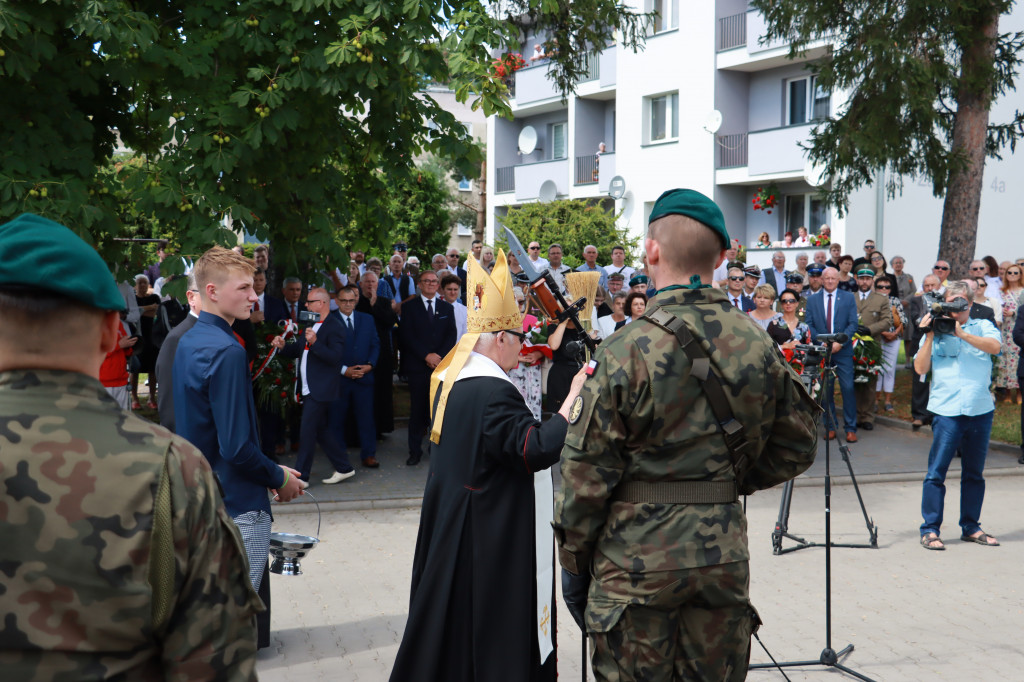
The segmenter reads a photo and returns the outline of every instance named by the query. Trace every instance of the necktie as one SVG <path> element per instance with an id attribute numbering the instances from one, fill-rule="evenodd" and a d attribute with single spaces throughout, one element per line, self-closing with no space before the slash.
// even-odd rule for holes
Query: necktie
<path id="1" fill-rule="evenodd" d="M 254 305 L 254 309 L 257 313 L 258 312 L 260 311 L 260 306 L 258 298 Z"/>
<path id="2" fill-rule="evenodd" d="M 740 307 L 739 300 L 739 299 L 734 297 L 733 299 L 733 303 L 735 307 Z"/>
<path id="3" fill-rule="evenodd" d="M 291 311 L 290 312 L 290 317 L 293 322 L 296 321 L 297 317 L 296 312 L 296 305 L 297 304 L 294 303 L 290 304 Z"/>
<path id="4" fill-rule="evenodd" d="M 350 316 L 345 318 L 346 322 L 346 325 L 349 331 L 350 332 L 354 331 L 353 330 L 352 320 Z"/>
<path id="5" fill-rule="evenodd" d="M 427 308 L 428 316 L 433 319 L 434 312 L 432 306 L 432 299 L 428 299 L 427 302 Z"/>
<path id="6" fill-rule="evenodd" d="M 827 313 L 826 311 L 827 319 L 827 329 L 829 334 L 833 333 L 832 332 L 832 316 L 833 312 L 832 299 L 832 295 L 830 292 L 828 295 Z"/>

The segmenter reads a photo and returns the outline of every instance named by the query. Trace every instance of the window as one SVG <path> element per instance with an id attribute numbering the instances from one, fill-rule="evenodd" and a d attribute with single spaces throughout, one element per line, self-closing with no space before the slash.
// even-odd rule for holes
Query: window
<path id="1" fill-rule="evenodd" d="M 473 234 L 472 226 L 464 224 L 460 222 L 461 223 L 457 223 L 457 236 L 472 236 Z"/>
<path id="2" fill-rule="evenodd" d="M 818 85 L 816 76 L 808 76 L 796 79 L 792 79 L 786 82 L 786 100 L 787 104 L 786 125 L 797 125 L 828 118 L 830 114 L 830 95 Z"/>
<path id="3" fill-rule="evenodd" d="M 678 139 L 678 93 L 667 93 L 667 94 L 650 97 L 646 99 L 646 114 L 645 118 L 646 136 L 645 143 L 653 143 Z"/>
<path id="4" fill-rule="evenodd" d="M 464 175 L 458 183 L 458 190 L 461 191 L 467 192 L 472 190 L 472 181 L 467 178 Z"/>
<path id="5" fill-rule="evenodd" d="M 654 33 L 658 33 L 678 28 L 679 0 L 647 0 L 645 3 L 645 12 L 656 12 L 653 22 Z"/>
<path id="6" fill-rule="evenodd" d="M 567 158 L 567 137 L 566 133 L 567 123 L 565 122 L 551 124 L 552 155 L 551 159 L 563 159 Z"/>
<path id="7" fill-rule="evenodd" d="M 809 233 L 815 233 L 821 224 L 831 224 L 828 210 L 823 201 L 815 194 L 809 194 L 785 195 L 785 231 L 791 231 L 796 238 L 798 227 L 803 226 L 807 228 Z"/>

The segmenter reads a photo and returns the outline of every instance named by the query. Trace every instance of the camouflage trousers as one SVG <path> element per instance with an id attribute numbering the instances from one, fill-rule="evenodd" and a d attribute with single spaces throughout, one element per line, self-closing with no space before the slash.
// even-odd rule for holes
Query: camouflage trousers
<path id="1" fill-rule="evenodd" d="M 663 682 L 671 680 L 718 682 L 744 680 L 748 669 L 751 634 L 761 622 L 749 601 L 749 574 L 747 561 L 640 576 L 640 582 L 659 588 L 645 597 L 637 597 L 637 575 L 625 573 L 593 580 L 587 610 L 587 621 L 592 650 L 592 666 L 597 682 Z M 625 602 L 614 597 L 631 594 Z"/>

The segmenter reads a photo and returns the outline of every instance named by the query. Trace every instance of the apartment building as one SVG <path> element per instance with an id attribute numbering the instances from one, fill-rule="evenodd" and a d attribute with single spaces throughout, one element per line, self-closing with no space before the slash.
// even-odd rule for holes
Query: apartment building
<path id="1" fill-rule="evenodd" d="M 774 240 L 802 225 L 814 230 L 827 223 L 845 251 L 859 256 L 862 242 L 871 237 L 887 255 L 904 255 L 909 272 L 925 274 L 936 254 L 943 200 L 932 196 L 930 183 L 907 178 L 901 195 L 889 200 L 884 193 L 884 177 L 853 195 L 845 217 L 818 200 L 815 184 L 821 181 L 800 147 L 816 123 L 842 109 L 845 92 L 826 93 L 817 86 L 813 65 L 830 49 L 825 41 L 810 46 L 803 58 L 790 60 L 786 44 L 762 44 L 764 19 L 743 0 L 687 3 L 685 20 L 680 15 L 680 0 L 642 0 L 644 10 L 657 9 L 660 15 L 641 52 L 610 44 L 593 60 L 576 93 L 563 102 L 547 77 L 548 62 L 540 58 L 514 74 L 511 83 L 513 120 L 491 117 L 488 128 L 487 241 L 509 207 L 555 198 L 588 198 L 622 214 L 619 223 L 642 236 L 653 202 L 666 188 L 690 187 L 713 197 L 723 210 L 730 233 L 748 246 L 764 231 Z M 1024 255 L 1024 232 L 1010 202 L 1014 192 L 1024 191 L 1024 161 L 1006 150 L 1003 160 L 987 160 L 978 238 L 978 254 Z M 773 182 L 782 196 L 772 214 L 753 208 L 754 191 Z M 1024 108 L 1024 98 L 1014 92 L 1004 96 L 993 106 L 992 121 L 1008 121 L 1014 108 Z M 1002 32 L 1024 29 L 1024 10 L 1017 6 L 999 25 Z M 526 57 L 547 37 L 527 34 L 522 52 Z"/>

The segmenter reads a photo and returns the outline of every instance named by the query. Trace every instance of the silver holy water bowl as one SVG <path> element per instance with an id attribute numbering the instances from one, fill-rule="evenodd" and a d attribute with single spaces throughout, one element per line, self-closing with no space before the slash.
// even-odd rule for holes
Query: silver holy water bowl
<path id="1" fill-rule="evenodd" d="M 270 536 L 269 549 L 270 554 L 273 558 L 270 570 L 274 574 L 293 576 L 302 575 L 300 560 L 308 555 L 318 544 L 319 540 L 321 516 L 318 501 L 308 491 L 304 493 L 310 496 L 316 505 L 318 514 L 317 535 L 313 536 L 278 532 L 272 532 Z"/>
<path id="2" fill-rule="evenodd" d="M 319 539 L 311 536 L 287 533 L 275 532 L 270 535 L 270 554 L 274 557 L 270 570 L 274 574 L 294 576 L 302 574 L 300 562 L 319 543 Z"/>

